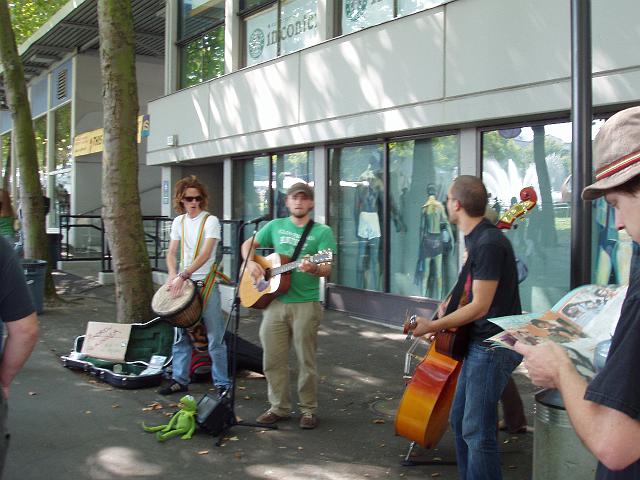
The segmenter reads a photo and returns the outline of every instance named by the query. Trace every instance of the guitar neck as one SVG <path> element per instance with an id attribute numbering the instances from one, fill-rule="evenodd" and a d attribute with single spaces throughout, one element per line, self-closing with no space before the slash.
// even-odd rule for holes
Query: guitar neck
<path id="1" fill-rule="evenodd" d="M 270 274 L 271 277 L 277 275 L 293 270 L 299 266 L 302 262 L 302 260 L 298 260 L 282 265 L 278 267 L 272 268 L 269 270 Z"/>

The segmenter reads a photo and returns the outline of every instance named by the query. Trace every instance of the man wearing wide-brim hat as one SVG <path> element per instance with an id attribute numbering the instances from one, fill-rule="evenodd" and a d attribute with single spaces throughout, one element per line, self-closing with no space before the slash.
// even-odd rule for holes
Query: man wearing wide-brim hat
<path id="1" fill-rule="evenodd" d="M 515 349 L 523 354 L 531 379 L 536 385 L 559 390 L 574 428 L 584 444 L 599 460 L 595 479 L 640 479 L 640 384 L 637 372 L 640 364 L 640 270 L 633 268 L 628 289 L 604 368 L 589 384 L 579 375 L 563 349 L 552 341 L 531 347 L 516 342 Z M 625 228 L 635 242 L 640 242 L 640 106 L 618 112 L 605 123 L 595 139 L 594 152 L 596 167 L 596 181 L 582 191 L 583 200 L 591 200 L 603 196 L 615 210 L 616 229 Z"/>

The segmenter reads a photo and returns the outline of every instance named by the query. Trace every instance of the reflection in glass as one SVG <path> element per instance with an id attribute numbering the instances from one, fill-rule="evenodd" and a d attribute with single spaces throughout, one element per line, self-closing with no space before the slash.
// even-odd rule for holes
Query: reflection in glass
<path id="1" fill-rule="evenodd" d="M 233 169 L 233 190 L 234 194 L 233 211 L 233 219 L 248 220 L 272 212 L 275 218 L 288 217 L 289 213 L 285 203 L 287 189 L 295 183 L 303 181 L 313 186 L 313 176 L 314 160 L 313 151 L 302 151 L 283 154 L 266 155 L 236 162 Z M 273 211 L 269 202 L 271 193 L 272 197 Z M 269 178 L 271 178 L 271 191 L 269 187 Z M 272 168 L 271 175 L 268 168 Z"/>
<path id="2" fill-rule="evenodd" d="M 47 136 L 46 132 L 47 116 L 44 115 L 34 120 L 34 131 L 36 146 L 36 150 L 38 161 L 39 177 L 43 191 L 46 191 L 47 183 L 46 179 L 47 167 L 46 159 L 47 151 Z"/>
<path id="3" fill-rule="evenodd" d="M 394 18 L 394 0 L 379 0 L 375 2 L 368 2 L 365 0 L 342 0 L 342 6 L 341 25 L 343 34 L 354 32 L 358 30 L 390 20 Z"/>
<path id="4" fill-rule="evenodd" d="M 440 5 L 445 2 L 442 0 L 398 0 L 398 16 L 401 16 L 413 13 L 422 10 Z"/>
<path id="5" fill-rule="evenodd" d="M 182 39 L 196 35 L 209 29 L 217 23 L 224 20 L 225 14 L 225 0 L 180 0 L 180 7 L 179 37 Z"/>
<path id="6" fill-rule="evenodd" d="M 245 64 L 249 66 L 277 57 L 278 52 L 277 8 L 277 4 L 272 6 L 246 18 L 245 23 L 245 43 L 246 47 L 245 58 Z"/>
<path id="7" fill-rule="evenodd" d="M 445 206 L 448 187 L 458 171 L 459 149 L 457 135 L 389 143 L 390 182 L 389 187 L 392 227 L 390 231 L 390 292 L 402 295 L 422 296 L 441 300 L 454 284 L 457 276 L 458 257 L 457 228 L 449 224 Z"/>
<path id="8" fill-rule="evenodd" d="M 313 151 L 304 151 L 292 153 L 273 155 L 274 169 L 272 176 L 272 186 L 274 194 L 273 204 L 274 206 L 274 218 L 280 218 L 289 217 L 289 212 L 285 204 L 286 196 L 286 192 L 290 186 L 298 182 L 303 182 L 313 185 L 313 178 L 314 158 Z"/>
<path id="9" fill-rule="evenodd" d="M 224 74 L 224 26 L 220 26 L 182 47 L 181 52 L 181 89 L 198 84 L 210 79 L 219 77 Z"/>
<path id="10" fill-rule="evenodd" d="M 521 201 L 520 190 L 526 186 L 533 186 L 538 196 L 538 204 L 525 218 L 505 233 L 511 241 L 516 254 L 528 267 L 529 275 L 520 288 L 523 309 L 529 311 L 543 311 L 548 309 L 569 289 L 570 275 L 571 197 L 567 188 L 571 165 L 571 123 L 561 123 L 484 132 L 483 137 L 483 180 L 491 196 L 489 205 L 499 217 L 514 204 Z"/>
<path id="11" fill-rule="evenodd" d="M 8 162 L 11 152 L 11 132 L 8 132 L 0 136 L 0 166 L 1 172 L 3 177 L 9 173 L 7 170 Z"/>
<path id="12" fill-rule="evenodd" d="M 65 106 L 61 107 L 54 111 L 54 129 L 55 133 L 54 140 L 54 162 L 56 173 L 54 177 L 53 207 L 49 216 L 53 226 L 58 225 L 60 215 L 70 213 L 71 177 L 72 151 L 70 122 L 71 104 L 67 103 Z"/>
<path id="13" fill-rule="evenodd" d="M 234 196 L 233 211 L 233 218 L 245 221 L 269 213 L 269 174 L 270 156 L 261 156 L 247 160 L 239 161 L 234 163 L 233 174 L 233 192 Z"/>
<path id="14" fill-rule="evenodd" d="M 317 0 L 283 0 L 281 3 L 281 15 L 280 19 L 281 27 L 281 41 L 280 54 L 286 54 L 314 44 L 319 42 L 319 36 L 317 18 Z"/>
<path id="15" fill-rule="evenodd" d="M 384 190 L 382 164 L 384 144 L 372 144 L 359 146 L 335 148 L 329 149 L 330 169 L 329 222 L 338 241 L 338 268 L 333 268 L 332 279 L 338 284 L 351 287 L 378 290 L 382 290 L 382 249 L 383 231 L 381 222 Z"/>

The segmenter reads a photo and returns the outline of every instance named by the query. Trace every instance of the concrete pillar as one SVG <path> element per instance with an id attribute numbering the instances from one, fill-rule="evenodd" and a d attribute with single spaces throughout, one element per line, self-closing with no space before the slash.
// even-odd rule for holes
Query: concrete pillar
<path id="1" fill-rule="evenodd" d="M 178 0 L 166 0 L 165 15 L 165 72 L 164 91 L 165 95 L 169 95 L 177 90 L 178 74 L 178 62 L 179 58 L 178 51 L 176 44 L 178 33 Z"/>
<path id="2" fill-rule="evenodd" d="M 225 0 L 225 59 L 225 73 L 230 73 L 236 71 L 240 68 L 242 59 L 241 20 L 238 15 L 240 0 Z"/>

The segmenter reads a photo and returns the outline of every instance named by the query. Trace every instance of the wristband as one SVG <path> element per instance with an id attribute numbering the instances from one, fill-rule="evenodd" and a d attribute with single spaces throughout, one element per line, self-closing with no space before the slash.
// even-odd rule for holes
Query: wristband
<path id="1" fill-rule="evenodd" d="M 178 274 L 178 275 L 181 279 L 186 280 L 190 278 L 191 274 L 190 274 L 185 270 L 179 273 Z"/>

